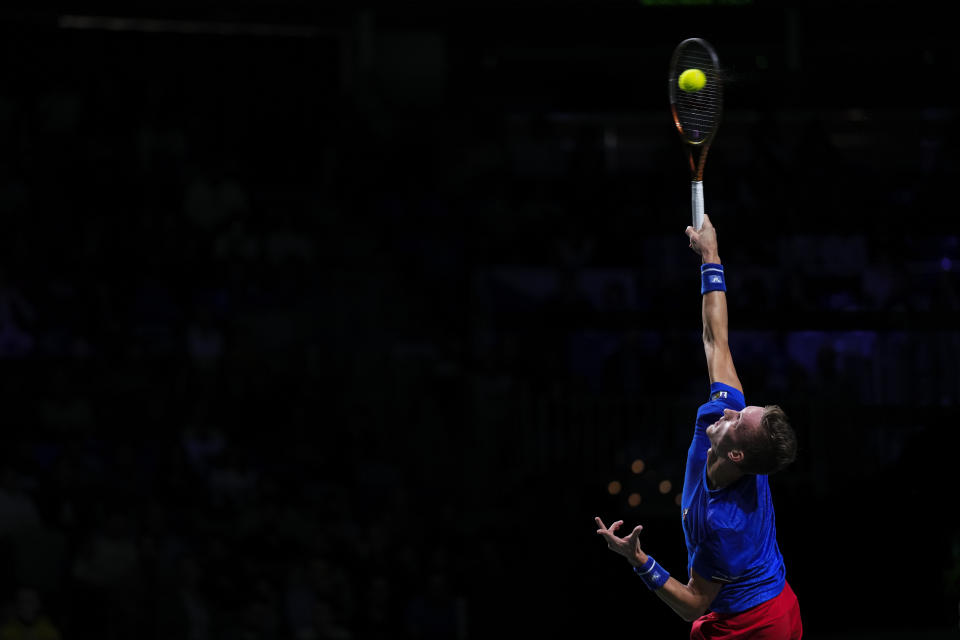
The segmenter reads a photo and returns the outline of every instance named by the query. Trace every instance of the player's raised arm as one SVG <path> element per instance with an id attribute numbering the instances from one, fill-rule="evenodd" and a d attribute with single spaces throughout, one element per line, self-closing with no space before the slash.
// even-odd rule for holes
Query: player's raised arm
<path id="1" fill-rule="evenodd" d="M 704 215 L 703 227 L 698 231 L 691 226 L 686 227 L 686 234 L 690 240 L 690 247 L 701 257 L 703 341 L 710 381 L 723 383 L 742 391 L 742 386 L 737 375 L 728 343 L 728 319 L 723 268 L 719 255 L 716 231 L 707 215 Z"/>

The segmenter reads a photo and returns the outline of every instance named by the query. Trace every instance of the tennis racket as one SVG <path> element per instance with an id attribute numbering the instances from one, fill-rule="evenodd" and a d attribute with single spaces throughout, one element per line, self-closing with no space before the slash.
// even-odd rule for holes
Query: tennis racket
<path id="1" fill-rule="evenodd" d="M 690 38 L 681 42 L 675 49 L 670 62 L 668 83 L 670 104 L 674 122 L 687 151 L 692 180 L 691 184 L 693 229 L 701 230 L 704 212 L 703 185 L 703 173 L 706 156 L 717 130 L 722 112 L 722 85 L 718 57 L 712 46 L 701 38 Z M 684 72 L 691 69 L 702 71 L 703 77 L 693 73 L 693 82 L 685 84 L 686 90 L 680 86 L 680 79 Z M 698 84 L 697 80 L 703 81 L 702 87 L 694 89 Z"/>

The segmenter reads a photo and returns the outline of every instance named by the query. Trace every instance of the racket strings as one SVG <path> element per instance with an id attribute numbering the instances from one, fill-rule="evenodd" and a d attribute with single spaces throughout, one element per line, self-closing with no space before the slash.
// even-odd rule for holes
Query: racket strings
<path id="1" fill-rule="evenodd" d="M 673 90 L 675 117 L 682 136 L 691 143 L 701 143 L 711 137 L 715 131 L 719 122 L 722 102 L 721 87 L 714 59 L 709 52 L 698 46 L 690 46 L 678 53 L 674 69 L 677 75 L 684 70 L 692 68 L 700 69 L 706 75 L 706 83 L 700 91 L 687 92 L 680 90 Z"/>

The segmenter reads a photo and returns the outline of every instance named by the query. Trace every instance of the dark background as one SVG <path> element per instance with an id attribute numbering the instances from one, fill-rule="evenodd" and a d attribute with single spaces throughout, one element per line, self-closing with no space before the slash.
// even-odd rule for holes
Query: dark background
<path id="1" fill-rule="evenodd" d="M 689 629 L 596 538 L 593 516 L 645 525 L 644 547 L 681 580 L 686 558 L 676 503 L 696 407 L 706 399 L 707 379 L 700 342 L 698 259 L 688 248 L 689 178 L 667 106 L 666 65 L 677 42 L 698 35 L 715 44 L 727 73 L 726 112 L 705 172 L 705 196 L 727 270 L 732 349 L 749 404 L 779 403 L 793 419 L 801 444 L 796 464 L 772 478 L 780 543 L 809 637 L 956 637 L 960 551 L 957 498 L 960 315 L 956 180 L 955 27 L 933 3 L 559 2 L 376 3 L 345 5 L 252 1 L 233 3 L 77 3 L 0 11 L 0 391 L 3 485 L 0 489 L 0 589 L 10 630 L 29 587 L 63 638 L 475 638 L 555 635 L 685 637 Z"/>

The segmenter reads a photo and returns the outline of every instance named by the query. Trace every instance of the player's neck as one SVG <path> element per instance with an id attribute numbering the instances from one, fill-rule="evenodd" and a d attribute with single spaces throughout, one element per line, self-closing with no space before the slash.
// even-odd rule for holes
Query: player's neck
<path id="1" fill-rule="evenodd" d="M 731 485 L 741 477 L 743 473 L 736 465 L 725 458 L 718 456 L 710 447 L 707 457 L 707 472 L 708 487 L 711 489 L 721 489 Z"/>

